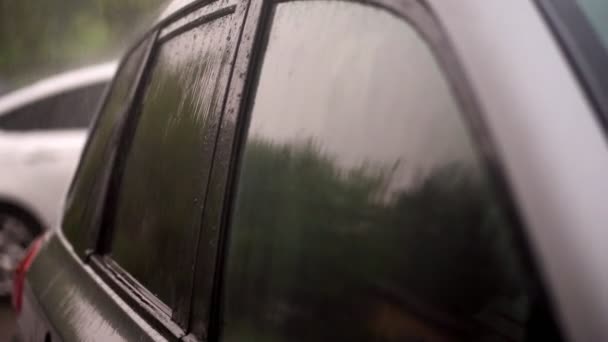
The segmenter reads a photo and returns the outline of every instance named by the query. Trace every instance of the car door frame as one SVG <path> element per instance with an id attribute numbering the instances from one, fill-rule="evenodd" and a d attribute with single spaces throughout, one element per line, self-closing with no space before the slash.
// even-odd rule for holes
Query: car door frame
<path id="1" fill-rule="evenodd" d="M 108 160 L 106 165 L 100 173 L 99 178 L 95 182 L 94 188 L 97 189 L 97 193 L 89 194 L 88 201 L 84 204 L 90 218 L 84 222 L 78 222 L 82 225 L 86 224 L 83 238 L 82 245 L 77 245 L 74 241 L 70 241 L 76 253 L 86 263 L 97 245 L 100 233 L 100 224 L 107 195 L 109 179 L 115 163 L 116 155 L 127 118 L 131 110 L 132 104 L 146 65 L 149 59 L 153 41 L 145 42 L 155 34 L 158 29 L 154 28 L 144 34 L 124 53 L 126 57 L 121 59 L 114 76 L 106 88 L 91 124 L 89 137 L 95 134 L 102 116 L 115 86 L 118 75 L 123 69 L 128 59 L 141 44 L 148 44 L 141 58 L 140 63 L 128 91 L 125 101 L 121 107 L 115 135 L 110 137 L 106 147 Z M 66 205 L 71 201 L 78 178 L 82 177 L 83 167 L 83 158 L 91 148 L 92 139 L 88 138 L 81 153 L 81 158 L 68 189 Z"/>
<path id="2" fill-rule="evenodd" d="M 106 224 L 113 219 L 114 213 L 110 200 L 118 194 L 121 170 L 124 164 L 124 156 L 114 153 L 107 170 L 102 187 L 104 191 L 95 207 L 96 213 L 84 255 L 84 259 L 104 281 L 113 290 L 162 335 L 171 340 L 177 340 L 184 336 L 188 328 L 191 299 L 186 300 L 183 307 L 172 309 L 153 295 L 109 257 L 104 256 L 111 244 L 112 233 L 115 228 L 112 224 Z M 133 136 L 140 110 L 138 105 L 145 91 L 152 71 L 155 65 L 156 53 L 164 42 L 189 30 L 229 14 L 244 14 L 248 5 L 248 0 L 225 1 L 211 0 L 201 0 L 192 2 L 172 13 L 155 24 L 132 49 L 136 48 L 143 41 L 151 39 L 136 78 L 133 82 L 125 114 L 120 124 L 118 141 L 112 148 L 116 152 L 126 145 Z M 240 32 L 243 17 L 237 17 L 228 25 L 235 25 Z M 192 284 L 184 284 L 184 291 L 192 292 Z M 207 14 L 205 9 L 214 6 L 219 8 L 212 8 Z M 226 72 L 232 75 L 232 66 Z M 238 49 L 238 43 L 233 49 Z"/>

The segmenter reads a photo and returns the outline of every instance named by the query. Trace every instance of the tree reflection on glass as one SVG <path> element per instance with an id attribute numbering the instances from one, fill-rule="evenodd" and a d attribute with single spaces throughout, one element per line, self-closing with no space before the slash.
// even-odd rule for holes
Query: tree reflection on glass
<path id="1" fill-rule="evenodd" d="M 256 137 L 249 139 L 244 157 L 232 230 L 228 276 L 228 318 L 235 326 L 226 329 L 228 337 L 268 340 L 395 340 L 418 337 L 440 339 L 478 337 L 482 334 L 505 334 L 491 326 L 494 316 L 504 316 L 520 325 L 525 318 L 525 295 L 518 265 L 509 235 L 509 227 L 488 185 L 471 166 L 453 163 L 438 167 L 406 188 L 395 191 L 389 190 L 395 167 L 375 166 L 368 163 L 352 169 L 343 169 L 312 140 L 291 144 L 276 144 Z"/>
<path id="2" fill-rule="evenodd" d="M 273 21 L 256 86 L 238 177 L 235 201 L 229 231 L 224 297 L 223 338 L 228 341 L 385 341 L 522 340 L 529 315 L 528 276 L 521 264 L 510 234 L 515 229 L 502 212 L 500 194 L 494 193 L 479 160 L 463 114 L 429 46 L 409 23 L 380 8 L 345 2 L 300 1 L 280 3 L 274 8 Z"/>

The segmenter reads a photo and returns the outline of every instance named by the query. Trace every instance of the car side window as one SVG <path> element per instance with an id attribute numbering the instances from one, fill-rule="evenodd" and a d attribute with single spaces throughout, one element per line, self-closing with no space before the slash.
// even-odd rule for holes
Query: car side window
<path id="1" fill-rule="evenodd" d="M 78 253 L 84 253 L 84 249 L 90 247 L 88 244 L 91 238 L 93 224 L 97 207 L 103 197 L 104 182 L 112 161 L 115 146 L 119 136 L 121 123 L 125 116 L 130 99 L 131 93 L 143 60 L 149 47 L 150 38 L 138 44 L 123 61 L 115 77 L 101 110 L 97 115 L 96 121 L 92 130 L 81 158 L 80 163 L 69 192 L 62 224 L 63 231 Z"/>
<path id="2" fill-rule="evenodd" d="M 275 5 L 241 157 L 228 241 L 223 297 L 221 339 L 227 341 L 383 341 L 524 340 L 535 296 L 528 285 L 533 281 L 512 235 L 517 228 L 503 206 L 503 193 L 497 191 L 479 157 L 460 106 L 430 47 L 409 23 L 385 10 L 361 4 L 333 1 L 293 1 Z"/>
<path id="3" fill-rule="evenodd" d="M 229 74 L 234 42 L 230 40 L 231 16 L 225 15 L 192 28 L 188 23 L 185 29 L 176 29 L 178 33 L 161 34 L 160 42 L 154 53 L 154 64 L 148 74 L 148 83 L 141 97 L 140 113 L 133 125 L 132 139 L 124 145 L 122 171 L 115 176 L 119 178 L 115 198 L 110 201 L 115 203 L 113 211 L 113 236 L 109 257 L 148 291 L 162 302 L 161 309 L 174 310 L 190 298 L 185 289 L 192 283 L 194 260 L 211 162 L 220 120 L 226 84 L 218 81 Z"/>
<path id="4" fill-rule="evenodd" d="M 39 100 L 0 117 L 0 129 L 11 131 L 53 130 L 66 129 L 83 129 L 87 128 L 99 102 L 102 94 L 107 84 L 106 82 L 99 83 L 77 88 Z"/>

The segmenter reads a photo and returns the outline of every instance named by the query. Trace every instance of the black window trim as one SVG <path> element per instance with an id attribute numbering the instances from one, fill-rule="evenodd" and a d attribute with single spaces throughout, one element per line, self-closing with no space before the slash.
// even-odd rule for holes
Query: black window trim
<path id="1" fill-rule="evenodd" d="M 92 254 L 100 233 L 100 223 L 107 193 L 107 186 L 109 182 L 110 173 L 114 166 L 116 153 L 118 146 L 118 141 L 107 141 L 109 145 L 110 158 L 108 158 L 106 167 L 102 171 L 100 175 L 101 179 L 97 180 L 100 193 L 95 199 L 95 203 L 87 203 L 92 216 L 85 240 L 84 246 L 74 246 L 75 253 L 86 262 L 91 254 Z M 148 44 L 141 58 L 141 62 L 129 90 L 129 92 L 121 109 L 120 120 L 118 123 L 117 136 L 119 141 L 124 128 L 124 124 L 127 117 L 140 80 L 143 74 L 144 66 L 148 61 L 153 44 L 152 37 L 156 32 L 152 30 L 145 34 L 132 45 L 124 55 L 130 57 L 141 44 Z M 106 106 L 119 73 L 123 70 L 128 58 L 122 58 L 116 71 L 112 79 L 108 84 L 100 101 L 96 112 L 89 128 L 89 137 L 95 134 L 99 124 L 100 118 Z M 82 150 L 80 160 L 70 183 L 66 197 L 68 203 L 74 195 L 73 193 L 76 179 L 79 178 L 83 167 L 82 156 L 86 155 L 90 148 L 91 140 L 92 139 L 88 138 Z"/>
<path id="2" fill-rule="evenodd" d="M 168 41 L 192 29 L 200 26 L 204 24 L 226 16 L 230 15 L 234 13 L 236 8 L 236 4 L 232 4 L 217 9 L 208 13 L 203 13 L 198 17 L 179 26 L 173 29 L 161 37 L 158 38 L 157 44 L 161 45 Z"/>
<path id="3" fill-rule="evenodd" d="M 141 110 L 140 106 L 142 98 L 145 92 L 155 65 L 158 51 L 165 43 L 196 27 L 228 15 L 234 13 L 235 6 L 229 5 L 212 12 L 193 19 L 174 29 L 167 35 L 161 38 L 159 36 L 160 32 L 163 28 L 179 18 L 180 17 L 171 17 L 171 20 L 161 23 L 155 31 L 153 40 L 150 47 L 147 60 L 143 63 L 141 75 L 136 86 L 134 94 L 130 99 L 129 108 L 121 131 L 121 135 L 117 147 L 128 150 L 134 136 Z M 109 252 L 113 236 L 114 224 L 115 204 L 112 200 L 118 196 L 118 192 L 126 158 L 126 154 L 115 157 L 111 172 L 110 181 L 106 187 L 108 192 L 105 197 L 103 208 L 103 216 L 100 223 L 102 227 L 96 240 L 96 244 L 94 247 L 94 253 L 99 254 L 104 254 Z M 192 6 L 183 16 L 199 8 L 199 6 Z M 212 4 L 214 2 L 201 2 L 201 7 Z"/>
<path id="4" fill-rule="evenodd" d="M 227 87 L 222 105 L 222 111 L 209 174 L 207 190 L 204 196 L 204 209 L 197 244 L 191 291 L 191 307 L 186 317 L 188 321 L 189 334 L 184 337 L 184 341 L 192 342 L 201 340 L 205 341 L 214 340 L 210 334 L 213 329 L 214 317 L 212 308 L 216 299 L 215 290 L 222 247 L 222 230 L 218 222 L 214 220 L 223 213 L 210 212 L 208 204 L 215 201 L 223 203 L 225 192 L 224 182 L 228 177 L 228 172 L 224 167 L 229 165 L 233 157 L 232 150 L 235 129 L 240 123 L 237 119 L 242 100 L 249 87 L 245 86 L 250 82 L 247 76 L 250 71 L 249 60 L 258 53 L 253 50 L 257 40 L 256 35 L 263 23 L 259 16 L 261 1 L 253 0 L 246 0 L 244 8 L 241 8 L 243 18 L 236 34 L 235 53 L 233 66 L 229 72 L 227 80 Z M 209 295 L 210 305 L 206 308 L 209 320 L 203 323 L 203 331 L 195 331 L 197 327 L 194 318 L 196 298 L 201 295 Z M 201 267 L 207 267 L 211 270 L 211 274 L 202 274 Z M 225 207 L 220 203 L 220 208 Z"/>
<path id="5" fill-rule="evenodd" d="M 142 316 L 146 322 L 150 324 L 163 336 L 170 339 L 179 339 L 185 335 L 184 329 L 171 319 L 169 313 L 170 308 L 163 303 L 141 285 L 115 262 L 109 258 L 95 254 L 90 257 L 88 262 L 92 269 L 122 299 L 138 314 Z"/>
<path id="6" fill-rule="evenodd" d="M 97 205 L 97 215 L 94 220 L 95 225 L 89 247 L 86 251 L 85 262 L 89 263 L 92 267 L 118 295 L 132 305 L 133 309 L 150 323 L 164 336 L 171 339 L 179 339 L 185 336 L 189 323 L 189 318 L 192 307 L 188 305 L 187 312 L 179 312 L 184 318 L 174 316 L 178 311 L 171 308 L 151 293 L 106 253 L 110 250 L 114 228 L 115 205 L 112 201 L 118 194 L 126 157 L 122 155 L 115 155 L 110 166 L 106 168 L 108 178 L 102 186 L 105 192 Z M 161 38 L 160 33 L 166 26 L 199 9 L 217 2 L 219 0 L 205 0 L 193 2 L 162 20 L 146 33 L 143 37 L 152 38 L 145 57 L 142 61 L 138 75 L 133 84 L 119 134 L 118 142 L 112 147 L 115 151 L 129 145 L 134 135 L 141 109 L 138 106 L 149 82 L 150 72 L 154 67 L 158 50 L 166 42 L 196 27 L 234 13 L 239 1 L 229 3 L 208 13 L 204 13 L 174 28 Z M 129 54 L 143 42 L 145 38 L 139 40 L 130 50 Z"/>
<path id="7" fill-rule="evenodd" d="M 552 294 L 540 276 L 540 267 L 527 235 L 509 184 L 505 168 L 501 164 L 500 151 L 496 148 L 488 128 L 484 121 L 483 113 L 456 53 L 448 34 L 430 5 L 424 0 L 251 0 L 249 13 L 246 18 L 244 35 L 245 39 L 240 42 L 235 68 L 235 75 L 232 76 L 224 114 L 228 119 L 223 120 L 218 137 L 217 154 L 214 161 L 210 183 L 217 184 L 218 192 L 224 192 L 215 196 L 222 202 L 217 224 L 218 252 L 215 262 L 215 274 L 206 276 L 212 279 L 213 287 L 208 336 L 204 340 L 219 341 L 222 327 L 223 297 L 225 263 L 228 256 L 230 235 L 231 215 L 234 209 L 241 160 L 251 113 L 273 19 L 273 12 L 276 4 L 295 1 L 340 1 L 358 3 L 382 9 L 408 22 L 428 45 L 446 79 L 455 98 L 462 110 L 462 115 L 482 165 L 487 172 L 491 182 L 500 193 L 505 194 L 501 197 L 508 218 L 514 226 L 523 229 L 514 229 L 514 236 L 523 253 L 524 265 L 529 265 L 532 274 L 538 277 L 532 281 L 541 286 L 533 289 L 539 302 L 549 307 L 551 319 L 555 320 L 553 307 Z M 200 340 L 197 336 L 189 334 L 189 340 Z M 237 123 L 231 127 L 225 123 L 231 121 Z"/>
<path id="8" fill-rule="evenodd" d="M 119 135 L 122 135 L 124 130 L 124 124 L 131 111 L 131 106 L 144 74 L 146 66 L 150 58 L 155 41 L 162 28 L 176 21 L 191 12 L 201 7 L 217 2 L 218 0 L 197 0 L 183 7 L 159 21 L 146 31 L 127 48 L 120 59 L 116 72 L 109 82 L 101 98 L 89 128 L 89 135 L 95 134 L 99 121 L 115 83 L 117 76 L 122 70 L 127 59 L 141 44 L 145 44 L 147 39 L 151 39 L 142 58 L 139 69 L 133 81 L 123 108 L 121 110 L 126 114 L 122 115 L 121 125 L 118 129 Z M 100 237 L 100 225 L 107 195 L 103 193 L 94 204 L 96 214 L 88 233 L 89 237 L 86 242 L 86 245 L 82 248 L 75 248 L 77 255 L 85 260 L 93 253 L 98 251 L 98 245 Z M 72 178 L 67 194 L 66 198 L 70 198 L 73 193 L 73 189 L 76 178 L 78 178 L 82 168 L 82 163 L 79 163 Z M 91 139 L 87 139 L 82 151 L 81 155 L 85 155 L 90 148 Z M 105 170 L 112 170 L 115 164 L 114 160 L 108 160 L 108 165 Z M 99 186 L 104 192 L 107 191 L 109 179 Z M 118 147 L 118 143 L 112 146 L 112 151 L 116 151 Z"/>
<path id="9" fill-rule="evenodd" d="M 130 54 L 143 44 L 147 44 L 135 77 L 129 89 L 129 93 L 121 110 L 115 141 L 109 141 L 110 147 L 110 157 L 108 161 L 108 165 L 105 167 L 101 176 L 102 180 L 101 184 L 99 185 L 101 193 L 94 208 L 94 215 L 92 220 L 92 226 L 88 227 L 90 231 L 89 243 L 94 245 L 89 245 L 85 253 L 88 259 L 96 250 L 99 245 L 99 241 L 103 239 L 104 234 L 103 219 L 107 204 L 107 200 L 111 191 L 112 177 L 113 171 L 118 164 L 119 154 L 117 153 L 122 143 L 133 107 L 134 99 L 136 99 L 140 85 L 145 76 L 146 69 L 152 57 L 155 42 L 158 31 L 153 32 L 145 35 L 145 39 L 139 40 L 135 46 L 131 49 Z"/>

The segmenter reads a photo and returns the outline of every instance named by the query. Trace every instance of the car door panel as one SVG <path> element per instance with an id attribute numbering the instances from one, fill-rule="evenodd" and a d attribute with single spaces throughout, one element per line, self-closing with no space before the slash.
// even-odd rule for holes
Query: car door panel
<path id="1" fill-rule="evenodd" d="M 140 317 L 87 265 L 73 253 L 62 235 L 51 235 L 50 239 L 41 249 L 39 256 L 32 265 L 27 282 L 30 296 L 26 302 L 37 303 L 47 322 L 29 323 L 28 328 L 33 324 L 36 330 L 35 336 L 40 336 L 42 332 L 54 335 L 64 341 L 161 341 L 165 340 Z M 42 331 L 41 326 L 46 326 L 48 331 Z"/>

